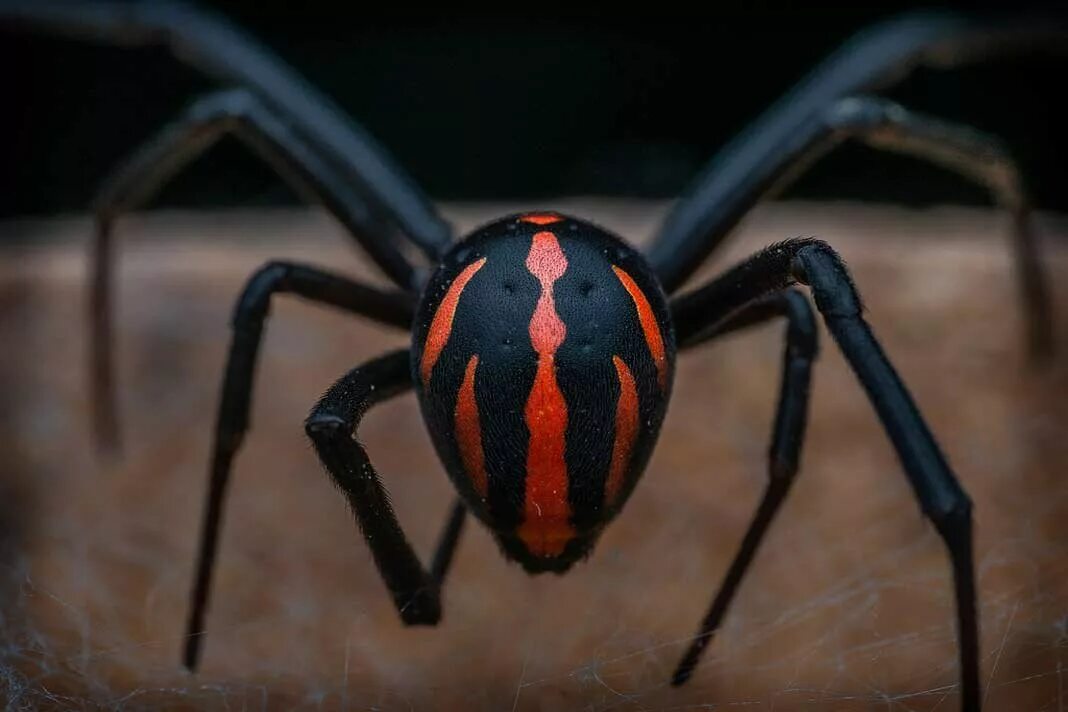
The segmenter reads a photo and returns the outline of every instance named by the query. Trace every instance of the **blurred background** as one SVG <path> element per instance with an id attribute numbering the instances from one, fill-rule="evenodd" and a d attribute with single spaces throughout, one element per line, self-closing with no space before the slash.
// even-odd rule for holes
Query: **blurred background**
<path id="1" fill-rule="evenodd" d="M 594 194 L 667 198 L 676 196 L 705 160 L 843 40 L 868 23 L 927 5 L 879 2 L 842 5 L 731 1 L 698 16 L 679 3 L 600 12 L 577 10 L 511 15 L 500 10 L 391 7 L 387 4 L 305 4 L 296 14 L 290 4 L 229 0 L 211 4 L 271 47 L 364 125 L 436 199 L 461 200 Z M 0 216 L 79 211 L 89 204 L 96 184 L 118 160 L 210 85 L 160 50 L 127 50 L 0 31 L 0 65 L 9 68 L 0 132 L 7 142 L 0 174 Z M 1068 208 L 1067 131 L 1055 108 L 1068 68 L 1068 51 L 1060 54 L 1011 57 L 949 72 L 922 69 L 887 94 L 905 105 L 950 120 L 968 123 L 1004 138 L 1020 162 L 1041 208 Z M 987 204 L 984 190 L 910 159 L 885 154 L 873 162 L 867 149 L 848 144 L 811 171 L 788 194 L 795 197 L 875 200 L 918 205 L 942 202 Z M 295 196 L 231 138 L 182 175 L 161 195 L 162 206 L 274 205 L 294 202 Z M 1063 3 L 957 3 L 940 6 L 996 14 L 1064 16 Z"/>

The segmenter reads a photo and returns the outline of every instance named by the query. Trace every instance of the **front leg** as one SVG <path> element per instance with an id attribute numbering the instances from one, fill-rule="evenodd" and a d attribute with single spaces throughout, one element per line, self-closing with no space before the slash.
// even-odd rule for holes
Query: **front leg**
<path id="1" fill-rule="evenodd" d="M 423 566 L 404 533 L 390 504 L 389 498 L 363 447 L 354 437 L 361 419 L 369 408 L 412 387 L 409 354 L 404 350 L 394 352 L 351 371 L 333 385 L 317 404 L 306 422 L 306 432 L 313 442 L 322 463 L 339 489 L 345 494 L 382 577 L 404 622 L 410 625 L 436 625 L 441 618 L 440 578 L 448 564 L 456 538 L 450 533 L 458 534 L 464 511 L 460 504 L 454 510 L 444 537 L 446 552 L 437 554 L 430 571 Z"/>

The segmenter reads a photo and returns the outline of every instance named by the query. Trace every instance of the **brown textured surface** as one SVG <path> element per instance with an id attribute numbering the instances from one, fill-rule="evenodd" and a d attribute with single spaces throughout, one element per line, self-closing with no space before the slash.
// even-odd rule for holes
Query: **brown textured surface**
<path id="1" fill-rule="evenodd" d="M 684 355 L 660 445 L 642 484 L 591 559 L 564 577 L 529 577 L 502 560 L 484 530 L 468 528 L 446 589 L 446 619 L 438 629 L 403 629 L 346 510 L 304 441 L 300 421 L 321 390 L 353 364 L 404 342 L 406 338 L 288 298 L 276 299 L 254 403 L 253 430 L 236 464 L 201 673 L 183 674 L 178 654 L 231 303 L 245 276 L 270 256 L 295 257 L 359 274 L 361 264 L 318 213 L 166 215 L 124 221 L 119 324 L 120 389 L 127 448 L 121 462 L 99 464 L 89 448 L 83 356 L 83 220 L 0 225 L 27 242 L 0 252 L 0 489 L 4 535 L 0 573 L 0 693 L 15 707 L 250 709 L 715 709 L 950 710 L 957 708 L 953 617 L 946 560 L 939 540 L 924 520 L 859 388 L 827 337 L 815 378 L 813 414 L 800 480 L 691 685 L 674 690 L 666 682 L 734 549 L 761 490 L 780 351 L 780 326 L 764 329 Z M 924 409 L 976 504 L 983 671 L 989 710 L 1057 710 L 1068 700 L 1068 489 L 1065 480 L 1068 373 L 1059 362 L 1039 373 L 1025 366 L 1001 215 L 982 211 L 942 210 L 916 213 L 880 208 L 776 205 L 756 213 L 716 266 L 784 236 L 815 233 L 835 244 L 851 265 L 870 310 L 869 318 Z M 401 398 L 370 414 L 361 433 L 419 550 L 427 551 L 447 510 L 451 490 L 435 460 L 412 398 Z M 661 209 L 640 205 L 563 203 L 629 236 L 647 236 Z M 1061 341 L 1068 316 L 1067 244 L 1049 239 Z M 463 230 L 502 209 L 464 207 L 449 212 Z M 1045 234 L 1066 233 L 1063 221 L 1045 220 Z"/>

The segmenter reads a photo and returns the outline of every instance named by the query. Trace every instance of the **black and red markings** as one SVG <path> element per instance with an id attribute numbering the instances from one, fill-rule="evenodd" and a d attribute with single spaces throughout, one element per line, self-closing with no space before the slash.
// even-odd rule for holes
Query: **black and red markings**
<path id="1" fill-rule="evenodd" d="M 605 524 L 618 512 L 648 461 L 667 406 L 676 349 L 665 297 L 641 256 L 616 237 L 593 225 L 554 213 L 532 213 L 507 218 L 484 227 L 450 250 L 428 288 L 416 317 L 412 367 L 420 401 L 436 447 L 454 483 L 474 513 L 487 523 L 507 555 L 531 571 L 562 571 L 589 552 Z"/>

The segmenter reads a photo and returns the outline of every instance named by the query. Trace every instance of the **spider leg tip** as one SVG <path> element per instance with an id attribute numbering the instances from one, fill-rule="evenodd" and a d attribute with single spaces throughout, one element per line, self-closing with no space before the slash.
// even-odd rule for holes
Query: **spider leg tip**
<path id="1" fill-rule="evenodd" d="M 672 687 L 679 687 L 685 684 L 690 678 L 693 672 L 693 666 L 680 665 L 676 670 L 672 676 L 671 683 Z"/>
<path id="2" fill-rule="evenodd" d="M 183 651 L 182 661 L 182 665 L 188 674 L 194 674 L 198 666 L 200 654 L 199 634 L 193 634 L 187 641 Z"/>

